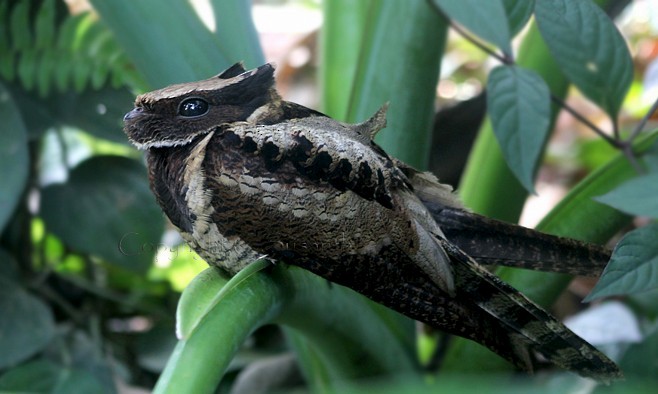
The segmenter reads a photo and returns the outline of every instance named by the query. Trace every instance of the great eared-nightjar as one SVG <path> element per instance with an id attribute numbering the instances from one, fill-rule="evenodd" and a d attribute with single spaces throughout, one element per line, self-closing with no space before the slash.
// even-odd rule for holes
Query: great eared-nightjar
<path id="1" fill-rule="evenodd" d="M 306 107 L 282 100 L 274 88 L 274 68 L 270 63 L 249 71 L 237 64 L 218 75 L 203 81 L 178 84 L 138 96 L 133 110 L 125 116 L 125 131 L 132 143 L 147 152 L 147 163 L 151 187 L 162 209 L 187 242 L 204 260 L 233 274 L 261 256 L 304 268 L 335 283 L 347 286 L 377 302 L 440 330 L 476 341 L 522 369 L 532 371 L 537 354 L 556 365 L 584 376 L 606 381 L 621 377 L 621 372 L 611 360 L 526 297 L 487 270 L 468 254 L 469 242 L 455 243 L 435 218 L 443 209 L 459 222 L 478 218 L 464 209 L 449 187 L 440 184 L 432 174 L 420 172 L 387 155 L 372 139 L 385 125 L 386 106 L 361 124 L 345 124 Z M 477 239 L 480 230 L 464 231 L 458 236 Z"/>

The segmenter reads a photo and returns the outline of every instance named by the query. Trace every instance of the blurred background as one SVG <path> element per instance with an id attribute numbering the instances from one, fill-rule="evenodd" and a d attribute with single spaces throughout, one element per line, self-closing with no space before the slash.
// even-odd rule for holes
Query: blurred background
<path id="1" fill-rule="evenodd" d="M 126 12 L 112 2 L 76 0 L 0 0 L 0 317 L 0 388 L 25 387 L 36 392 L 81 392 L 150 392 L 175 345 L 175 309 L 182 290 L 207 265 L 185 245 L 156 205 L 148 186 L 142 154 L 130 146 L 121 130 L 123 114 L 131 109 L 135 95 L 171 83 L 208 77 L 241 60 L 249 69 L 265 61 L 277 64 L 277 86 L 283 98 L 314 108 L 342 120 L 361 121 L 391 97 L 374 97 L 372 105 L 356 111 L 347 106 L 355 94 L 349 87 L 358 76 L 354 69 L 365 50 L 349 42 L 359 42 L 370 19 L 365 2 L 335 2 L 349 11 L 337 12 L 330 0 L 229 1 L 218 11 L 217 1 L 189 0 L 193 13 L 178 12 L 188 7 L 186 2 L 166 2 L 169 14 L 137 3 Z M 458 188 L 473 142 L 485 119 L 487 74 L 498 63 L 458 34 L 449 29 L 438 68 L 422 68 L 410 58 L 402 73 L 425 74 L 439 82 L 428 90 L 433 95 L 425 135 L 414 143 L 424 152 L 414 164 L 434 172 L 444 182 Z M 537 194 L 523 199 L 520 223 L 533 228 L 580 180 L 610 159 L 615 150 L 564 111 L 558 117 L 535 184 Z M 602 1 L 629 45 L 636 74 L 621 112 L 621 130 L 631 130 L 658 96 L 658 8 L 655 0 Z M 256 361 L 274 362 L 281 387 L 303 391 L 304 381 L 282 333 L 276 325 L 257 329 L 237 355 L 219 391 L 228 392 L 241 371 Z M 581 310 L 580 300 L 593 288 L 592 279 L 577 278 L 554 306 L 561 318 Z M 600 128 L 611 130 L 607 115 L 572 88 L 567 103 Z M 657 310 L 655 301 L 639 302 L 642 317 L 649 319 Z M 513 42 L 517 48 L 528 27 Z M 256 390 L 247 385 L 232 392 Z M 397 84 L 391 96 L 406 88 Z M 195 56 L 204 50 L 208 57 Z"/>

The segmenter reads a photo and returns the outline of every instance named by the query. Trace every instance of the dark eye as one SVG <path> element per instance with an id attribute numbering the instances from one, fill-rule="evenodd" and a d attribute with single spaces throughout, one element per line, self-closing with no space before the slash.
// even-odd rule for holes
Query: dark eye
<path id="1" fill-rule="evenodd" d="M 209 104 L 205 100 L 198 98 L 188 98 L 181 102 L 179 106 L 179 115 L 185 117 L 195 117 L 203 115 L 207 113 L 209 108 Z"/>

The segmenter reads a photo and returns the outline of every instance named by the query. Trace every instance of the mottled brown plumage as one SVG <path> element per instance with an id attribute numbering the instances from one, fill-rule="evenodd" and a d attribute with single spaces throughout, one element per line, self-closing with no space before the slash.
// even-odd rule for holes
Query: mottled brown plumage
<path id="1" fill-rule="evenodd" d="M 273 68 L 269 64 L 247 72 L 239 64 L 208 80 L 173 86 L 137 97 L 135 109 L 125 116 L 125 130 L 133 144 L 148 151 L 148 166 L 152 188 L 161 207 L 188 243 L 209 263 L 235 273 L 262 255 L 304 268 L 327 279 L 349 287 L 401 313 L 445 331 L 477 341 L 523 369 L 532 370 L 535 353 L 568 370 L 605 381 L 622 376 L 615 364 L 509 285 L 492 275 L 461 249 L 448 240 L 432 215 L 447 222 L 477 220 L 477 216 L 466 213 L 450 191 L 430 174 L 418 172 L 386 154 L 371 139 L 385 124 L 385 107 L 362 125 L 343 124 L 310 109 L 281 100 L 273 87 Z M 492 261 L 500 262 L 477 247 L 470 250 Z M 452 230 L 462 227 L 447 225 Z"/>

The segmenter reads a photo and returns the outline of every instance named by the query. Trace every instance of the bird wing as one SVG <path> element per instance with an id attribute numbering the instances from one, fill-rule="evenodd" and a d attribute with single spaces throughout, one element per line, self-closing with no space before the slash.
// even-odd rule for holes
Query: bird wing
<path id="1" fill-rule="evenodd" d="M 410 184 L 406 177 L 383 151 L 370 140 L 371 136 L 384 125 L 385 120 L 379 112 L 369 120 L 359 125 L 347 125 L 324 116 L 312 116 L 290 120 L 270 125 L 255 125 L 244 122 L 232 124 L 228 131 L 236 134 L 247 145 L 251 144 L 262 156 L 266 165 L 275 170 L 278 165 L 285 161 L 293 163 L 301 175 L 314 179 L 325 180 L 340 191 L 349 190 L 368 200 L 374 200 L 389 209 L 393 207 L 393 193 L 396 188 L 410 188 Z"/>
<path id="2" fill-rule="evenodd" d="M 306 194 L 319 190 L 319 182 L 330 186 L 328 193 L 332 195 L 346 194 L 340 198 L 348 199 L 351 206 L 360 210 L 358 214 L 362 219 L 346 218 L 345 228 L 352 228 L 358 222 L 363 221 L 358 226 L 371 228 L 371 233 L 376 250 L 381 247 L 384 238 L 390 237 L 409 258 L 443 290 L 452 294 L 455 290 L 448 257 L 434 239 L 432 234 L 441 234 L 440 230 L 420 201 L 413 193 L 406 177 L 389 157 L 371 141 L 371 137 L 383 126 L 383 109 L 366 122 L 356 125 L 346 125 L 327 117 L 313 116 L 290 120 L 270 125 L 256 125 L 245 122 L 230 124 L 217 135 L 225 146 L 221 150 L 226 151 L 225 159 L 234 152 L 240 151 L 237 160 L 247 160 L 252 164 L 239 164 L 238 173 L 252 165 L 265 167 L 249 172 L 255 174 L 266 174 L 279 180 L 265 181 L 261 176 L 253 190 L 264 187 L 264 183 L 279 184 L 295 184 L 299 194 L 304 189 L 310 190 Z M 343 205 L 324 210 L 317 215 L 335 214 L 347 210 Z M 328 199 L 312 203 L 322 206 L 330 203 Z M 374 221 L 387 219 L 388 227 Z M 356 253 L 344 249 L 343 253 Z M 291 203 L 295 206 L 301 199 Z M 288 199 L 297 199 L 291 194 Z M 246 178 L 245 173 L 237 177 Z M 270 199 L 279 198 L 273 194 Z"/>

